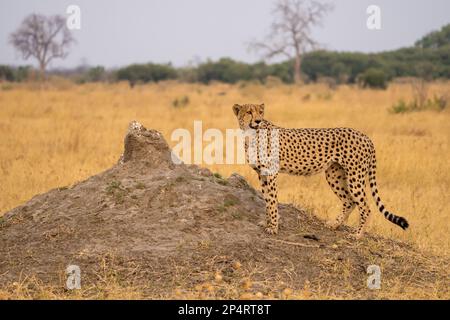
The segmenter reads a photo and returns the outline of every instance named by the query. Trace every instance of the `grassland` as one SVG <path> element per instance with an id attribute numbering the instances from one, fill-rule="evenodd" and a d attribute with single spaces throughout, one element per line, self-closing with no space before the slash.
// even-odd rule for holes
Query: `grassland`
<path id="1" fill-rule="evenodd" d="M 170 141 L 171 132 L 177 128 L 185 128 L 193 132 L 193 120 L 203 120 L 203 130 L 210 128 L 237 128 L 237 123 L 231 109 L 234 103 L 265 102 L 267 118 L 279 125 L 287 127 L 334 127 L 347 126 L 363 131 L 371 137 L 377 149 L 379 190 L 389 210 L 408 218 L 411 228 L 406 232 L 386 221 L 371 202 L 371 208 L 374 213 L 368 231 L 408 242 L 425 251 L 444 256 L 450 255 L 449 208 L 450 192 L 450 108 L 439 112 L 432 110 L 399 114 L 390 113 L 391 106 L 401 99 L 412 100 L 411 87 L 406 84 L 391 84 L 387 90 L 368 90 L 343 85 L 334 90 L 322 85 L 306 85 L 308 86 L 243 84 L 232 85 L 220 84 L 207 85 L 166 82 L 128 88 L 127 83 L 74 85 L 66 83 L 39 88 L 35 86 L 3 84 L 0 91 L 0 214 L 24 202 L 34 195 L 56 187 L 73 184 L 109 167 L 118 160 L 123 148 L 123 136 L 129 122 L 135 118 L 147 127 L 161 131 L 172 146 L 177 142 Z M 306 178 L 282 176 L 280 180 L 280 201 L 293 203 L 309 210 L 320 218 L 327 219 L 334 217 L 340 210 L 340 204 L 321 175 Z M 256 186 L 258 177 L 245 165 L 213 165 L 208 167 L 226 177 L 233 172 L 240 173 Z M 433 83 L 430 88 L 430 95 L 450 92 L 450 83 Z M 358 216 L 354 212 L 349 223 L 355 224 Z"/>

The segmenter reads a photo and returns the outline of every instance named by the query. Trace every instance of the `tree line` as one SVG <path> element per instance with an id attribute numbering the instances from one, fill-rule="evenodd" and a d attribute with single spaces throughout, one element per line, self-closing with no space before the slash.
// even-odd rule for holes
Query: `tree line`
<path id="1" fill-rule="evenodd" d="M 304 82 L 315 82 L 325 79 L 336 84 L 351 83 L 358 83 L 364 86 L 383 88 L 391 79 L 399 77 L 418 77 L 428 80 L 440 78 L 450 79 L 450 23 L 438 31 L 432 32 L 416 42 L 414 46 L 391 51 L 369 54 L 353 52 L 338 52 L 319 50 L 306 53 L 302 56 L 301 73 Z M 178 80 L 188 82 L 208 83 L 215 81 L 234 83 L 241 81 L 257 81 L 263 83 L 271 78 L 275 78 L 284 83 L 294 83 L 296 79 L 295 70 L 296 59 L 289 59 L 283 62 L 269 64 L 264 62 L 252 63 L 246 63 L 227 58 L 223 58 L 216 61 L 206 61 L 195 66 L 176 68 L 169 64 L 157 64 L 153 63 L 139 64 L 134 64 L 114 70 L 108 70 L 100 66 L 60 72 L 58 74 L 71 78 L 80 83 L 102 81 L 128 81 L 131 86 L 140 83 L 156 82 L 166 80 Z M 28 67 L 13 67 L 2 65 L 0 69 L 0 79 L 11 81 L 24 81 L 33 68 Z"/>

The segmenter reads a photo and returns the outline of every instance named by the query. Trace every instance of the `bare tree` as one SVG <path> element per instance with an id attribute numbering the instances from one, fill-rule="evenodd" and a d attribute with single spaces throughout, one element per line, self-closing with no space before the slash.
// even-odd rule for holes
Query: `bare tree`
<path id="1" fill-rule="evenodd" d="M 278 0 L 273 11 L 275 17 L 269 33 L 264 41 L 250 43 L 250 49 L 258 51 L 263 53 L 265 59 L 269 59 L 281 55 L 294 60 L 294 79 L 296 83 L 301 83 L 301 66 L 303 54 L 308 51 L 317 47 L 317 42 L 311 36 L 311 30 L 313 26 L 320 25 L 325 14 L 333 9 L 332 5 L 312 0 Z"/>
<path id="2" fill-rule="evenodd" d="M 26 17 L 18 29 L 10 35 L 10 43 L 21 53 L 23 58 L 26 59 L 33 57 L 38 60 L 41 78 L 45 79 L 45 71 L 49 63 L 52 59 L 59 58 L 64 59 L 68 54 L 69 46 L 76 41 L 66 26 L 66 21 L 64 17 L 57 15 L 48 17 L 43 15 L 33 14 Z"/>

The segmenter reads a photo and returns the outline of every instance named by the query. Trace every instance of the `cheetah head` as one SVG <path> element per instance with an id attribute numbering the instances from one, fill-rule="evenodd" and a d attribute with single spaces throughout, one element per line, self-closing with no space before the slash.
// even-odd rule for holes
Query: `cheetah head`
<path id="1" fill-rule="evenodd" d="M 246 130 L 250 128 L 255 129 L 257 128 L 259 123 L 263 120 L 264 114 L 264 104 L 247 104 L 241 105 L 235 104 L 233 107 L 233 111 L 237 118 L 238 119 L 239 125 L 242 130 Z"/>

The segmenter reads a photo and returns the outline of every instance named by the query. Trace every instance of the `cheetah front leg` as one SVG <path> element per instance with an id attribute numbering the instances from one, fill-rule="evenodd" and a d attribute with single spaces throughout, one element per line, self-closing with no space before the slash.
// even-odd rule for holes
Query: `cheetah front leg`
<path id="1" fill-rule="evenodd" d="M 278 232 L 279 215 L 278 212 L 278 202 L 277 195 L 278 197 L 277 178 L 278 174 L 266 176 L 259 174 L 259 179 L 261 183 L 261 187 L 265 202 L 266 206 L 266 216 L 265 231 L 269 234 L 277 234 Z"/>

